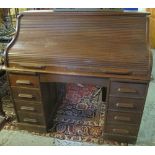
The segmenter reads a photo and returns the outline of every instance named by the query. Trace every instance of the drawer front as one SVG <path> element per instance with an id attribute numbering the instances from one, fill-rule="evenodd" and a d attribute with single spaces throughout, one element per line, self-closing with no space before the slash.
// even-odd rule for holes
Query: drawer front
<path id="1" fill-rule="evenodd" d="M 125 125 L 117 124 L 119 125 L 115 124 L 108 124 L 106 127 L 105 132 L 111 134 L 115 134 L 127 136 L 137 136 L 139 128 L 137 126 L 131 125 Z"/>
<path id="2" fill-rule="evenodd" d="M 110 122 L 119 123 L 134 124 L 140 124 L 141 116 L 141 114 L 134 113 L 124 112 L 114 112 L 109 110 L 107 116 L 107 120 L 108 124 Z"/>
<path id="3" fill-rule="evenodd" d="M 35 114 L 29 112 L 25 112 L 17 111 L 18 116 L 19 120 L 19 122 L 27 123 L 41 125 L 45 125 L 45 119 L 43 115 Z"/>
<path id="4" fill-rule="evenodd" d="M 28 112 L 36 113 L 39 114 L 43 113 L 43 109 L 42 105 L 38 104 L 31 103 L 23 101 L 22 102 L 16 101 L 15 102 L 17 111 Z"/>
<path id="5" fill-rule="evenodd" d="M 35 88 L 39 88 L 39 80 L 38 76 L 28 75 L 14 74 L 9 74 L 9 78 L 11 86 L 18 86 L 22 87 Z"/>
<path id="6" fill-rule="evenodd" d="M 113 82 L 111 83 L 110 94 L 112 96 L 127 97 L 141 97 L 145 98 L 146 94 L 146 86 L 148 85 L 144 84 L 129 83 L 119 82 Z"/>
<path id="7" fill-rule="evenodd" d="M 110 97 L 109 100 L 109 109 L 119 110 L 138 112 L 142 112 L 143 110 L 144 105 L 145 101 L 144 99 L 136 99 L 121 97 Z"/>
<path id="8" fill-rule="evenodd" d="M 40 91 L 36 89 L 30 89 L 20 88 L 12 87 L 12 89 L 13 95 L 15 100 L 20 100 L 29 101 L 33 101 L 40 102 L 41 100 L 41 98 Z"/>

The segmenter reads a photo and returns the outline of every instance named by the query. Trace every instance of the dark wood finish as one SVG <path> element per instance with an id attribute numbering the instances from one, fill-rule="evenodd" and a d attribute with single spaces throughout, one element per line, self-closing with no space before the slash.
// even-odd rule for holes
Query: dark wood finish
<path id="1" fill-rule="evenodd" d="M 2 67 L 7 71 L 9 77 L 11 92 L 15 107 L 20 128 L 28 130 L 41 131 L 46 132 L 52 125 L 53 118 L 58 106 L 57 101 L 57 89 L 56 82 L 92 84 L 102 87 L 107 91 L 103 98 L 106 104 L 105 115 L 105 121 L 103 129 L 103 137 L 107 139 L 111 139 L 123 142 L 135 143 L 137 136 L 142 115 L 148 87 L 151 75 L 152 61 L 152 56 L 149 47 L 149 18 L 148 13 L 118 12 L 27 12 L 18 16 L 17 25 L 17 32 L 14 38 L 5 51 L 5 66 Z"/>
<path id="2" fill-rule="evenodd" d="M 136 136 L 123 135 L 117 134 L 112 134 L 106 133 L 103 135 L 104 139 L 108 139 L 113 140 L 120 142 L 130 143 L 135 144 L 136 142 Z"/>
<path id="3" fill-rule="evenodd" d="M 17 111 L 18 116 L 19 118 L 19 122 L 21 122 L 33 124 L 41 125 L 45 125 L 45 121 L 44 116 L 40 114 L 36 114 L 29 112 Z"/>
<path id="4" fill-rule="evenodd" d="M 18 122 L 17 124 L 20 129 L 22 130 L 35 131 L 42 133 L 48 132 L 47 131 L 47 127 L 43 125 L 38 125 L 34 124 L 36 125 L 28 123 L 25 123 L 21 122 L 23 123 Z"/>
<path id="5" fill-rule="evenodd" d="M 53 70 L 60 70 L 65 74 L 73 72 L 80 71 L 88 74 L 93 72 L 93 76 L 112 77 L 110 76 L 117 77 L 121 76 L 125 78 L 130 78 L 134 79 L 138 78 L 149 79 L 149 74 L 151 73 L 150 66 L 151 55 L 148 48 L 147 35 L 147 18 L 146 14 L 121 13 L 117 14 L 104 12 L 100 13 L 96 12 L 79 12 L 75 13 L 71 12 L 70 13 L 58 12 L 48 13 L 42 12 L 44 13 L 24 13 L 19 16 L 17 26 L 17 34 L 14 40 L 8 47 L 9 53 L 6 53 L 6 58 L 9 67 L 25 69 L 30 68 L 34 71 L 37 67 L 37 72 L 45 72 L 47 73 Z M 45 51 L 46 55 L 41 54 Z M 40 69 L 36 66 L 41 66 Z M 117 39 L 118 35 L 120 39 Z"/>
<path id="6" fill-rule="evenodd" d="M 38 113 L 39 114 L 43 113 L 43 109 L 42 105 L 32 102 L 20 101 L 16 101 L 16 107 L 18 111 L 29 112 Z"/>
<path id="7" fill-rule="evenodd" d="M 27 87 L 34 88 L 39 88 L 39 80 L 38 76 L 27 75 L 23 74 L 25 75 L 21 74 L 22 75 L 18 74 L 9 74 L 9 77 L 11 86 Z"/>
<path id="8" fill-rule="evenodd" d="M 53 120 L 52 120 L 56 111 L 58 105 L 57 104 L 57 93 L 56 84 L 54 83 L 41 83 L 41 88 L 42 92 L 41 93 L 43 105 L 44 108 L 43 108 L 46 121 L 46 125 L 48 130 L 51 126 L 52 127 L 53 124 Z"/>
<path id="9" fill-rule="evenodd" d="M 54 74 L 40 74 L 40 82 L 59 82 L 72 83 L 70 82 L 74 83 L 78 83 L 80 82 L 82 84 L 92 84 L 97 85 L 101 87 L 105 87 L 103 86 L 107 87 L 109 82 L 109 79 L 102 78 L 86 77 L 81 76 L 65 75 L 61 75 L 61 76 L 56 74 L 52 75 Z"/>
<path id="10" fill-rule="evenodd" d="M 121 111 L 125 111 L 138 112 L 142 112 L 143 110 L 144 105 L 145 101 L 144 99 L 140 99 L 121 97 L 110 97 L 109 100 L 109 109 L 111 109 L 119 111 L 119 110 Z"/>
<path id="11" fill-rule="evenodd" d="M 33 65 L 25 63 L 20 63 L 19 65 L 22 67 L 26 68 L 35 69 L 44 69 L 45 67 L 46 66 L 40 65 L 34 65 L 33 63 Z"/>
<path id="12" fill-rule="evenodd" d="M 129 125 L 115 124 L 108 124 L 106 127 L 105 132 L 111 134 L 117 134 L 126 136 L 130 135 L 128 136 L 137 136 L 139 128 L 137 127 L 139 126 L 133 125 Z"/>
<path id="13" fill-rule="evenodd" d="M 40 91 L 38 89 L 34 89 L 22 88 L 12 87 L 13 95 L 15 100 L 21 100 L 30 101 L 41 102 L 41 100 Z"/>
<path id="14" fill-rule="evenodd" d="M 119 82 L 112 82 L 111 85 L 110 92 L 110 96 L 126 97 L 145 98 L 145 94 L 147 86 L 146 84 L 131 83 Z"/>
<path id="15" fill-rule="evenodd" d="M 126 112 L 122 112 L 110 111 L 109 109 L 107 116 L 107 122 L 123 123 L 130 124 L 139 124 L 141 118 L 141 114 Z"/>

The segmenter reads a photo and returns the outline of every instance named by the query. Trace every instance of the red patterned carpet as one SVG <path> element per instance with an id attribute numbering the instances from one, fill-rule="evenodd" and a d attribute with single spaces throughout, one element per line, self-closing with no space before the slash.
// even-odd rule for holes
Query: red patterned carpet
<path id="1" fill-rule="evenodd" d="M 77 141 L 82 143 L 84 142 L 97 144 L 102 145 L 127 145 L 127 144 L 114 141 L 104 140 L 102 137 L 104 125 L 104 121 L 105 105 L 103 101 L 102 100 L 102 93 L 104 93 L 101 88 L 97 88 L 99 87 L 93 85 L 71 84 L 58 84 L 58 90 L 59 96 L 58 101 L 60 106 L 59 107 L 56 114 L 53 127 L 50 132 L 46 133 L 29 132 L 35 135 L 37 135 L 51 137 L 60 139 L 65 140 Z M 9 122 L 5 125 L 3 129 L 10 130 L 20 131 L 17 126 L 15 116 L 12 105 L 8 97 L 3 100 L 4 104 L 4 109 L 7 115 L 11 117 L 10 122 Z"/>

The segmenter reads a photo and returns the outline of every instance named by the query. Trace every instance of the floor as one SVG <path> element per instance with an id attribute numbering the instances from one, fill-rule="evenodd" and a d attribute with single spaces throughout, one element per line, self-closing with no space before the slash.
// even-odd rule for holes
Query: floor
<path id="1" fill-rule="evenodd" d="M 2 129 L 0 133 L 0 146 L 70 146 L 81 146 L 94 145 L 96 144 L 85 143 L 69 141 L 65 140 L 61 140 L 49 137 L 34 135 L 30 133 L 21 131 L 16 131 L 6 130 Z M 153 67 L 152 74 L 154 78 L 150 83 L 147 97 L 143 115 L 141 124 L 137 141 L 136 145 L 155 145 L 155 92 L 154 94 L 155 86 L 155 63 L 154 63 Z M 153 61 L 155 62 L 155 49 L 151 51 L 153 52 Z"/>
<path id="2" fill-rule="evenodd" d="M 145 106 L 142 119 L 141 124 L 137 141 L 137 145 L 155 145 L 155 48 L 153 51 L 152 49 L 153 55 L 153 63 L 154 61 L 152 72 L 153 79 L 150 83 L 148 93 L 146 100 Z"/>
<path id="3" fill-rule="evenodd" d="M 87 146 L 94 145 L 96 144 L 84 143 L 71 141 L 63 140 L 58 139 L 49 137 L 39 136 L 24 132 L 14 131 L 2 130 L 0 133 L 0 146 Z"/>

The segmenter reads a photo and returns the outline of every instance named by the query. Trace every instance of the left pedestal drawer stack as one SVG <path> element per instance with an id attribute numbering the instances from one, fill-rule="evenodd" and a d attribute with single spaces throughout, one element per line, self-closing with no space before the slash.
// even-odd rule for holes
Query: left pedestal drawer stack
<path id="1" fill-rule="evenodd" d="M 45 109 L 42 99 L 41 91 L 40 87 L 39 76 L 37 75 L 21 74 L 9 73 L 8 76 L 13 99 L 17 117 L 19 127 L 23 129 L 36 131 L 45 132 L 47 129 L 47 122 L 44 109 Z"/>

